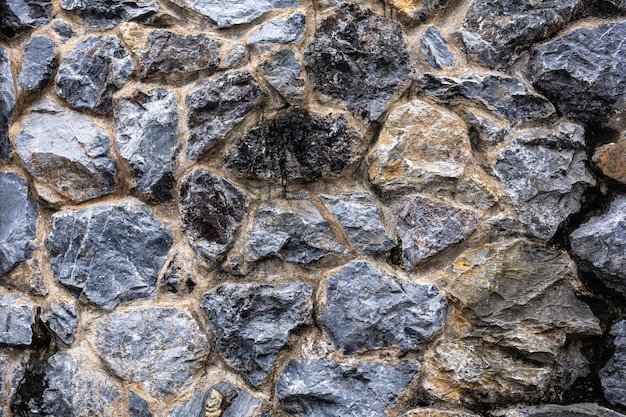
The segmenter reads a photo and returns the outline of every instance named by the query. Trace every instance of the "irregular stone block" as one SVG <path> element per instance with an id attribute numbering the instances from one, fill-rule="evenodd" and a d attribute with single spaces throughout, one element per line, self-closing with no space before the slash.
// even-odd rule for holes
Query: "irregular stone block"
<path id="1" fill-rule="evenodd" d="M 133 71 L 132 61 L 127 54 L 118 38 L 111 36 L 102 38 L 91 36 L 77 45 L 70 53 L 64 56 L 57 74 L 55 78 L 57 95 L 79 110 L 89 109 L 99 114 L 106 114 L 111 109 L 111 94 L 119 89 Z"/>
<path id="2" fill-rule="evenodd" d="M 306 17 L 303 13 L 295 13 L 287 18 L 277 19 L 261 25 L 258 29 L 249 36 L 247 40 L 247 44 L 258 45 L 285 44 L 299 42 L 305 29 Z"/>
<path id="3" fill-rule="evenodd" d="M 471 110 L 469 110 L 462 112 L 464 117 L 470 125 L 470 138 L 473 135 L 478 137 L 482 141 L 488 144 L 493 144 L 501 142 L 505 140 L 509 133 L 507 127 L 500 124 L 490 117 Z"/>
<path id="4" fill-rule="evenodd" d="M 54 41 L 48 38 L 38 36 L 32 38 L 25 48 L 24 57 L 24 62 L 21 69 L 19 77 L 19 85 L 22 90 L 37 90 L 42 91 L 47 87 L 53 76 L 58 64 L 58 60 L 56 54 L 57 47 Z"/>
<path id="5" fill-rule="evenodd" d="M 448 47 L 447 44 L 436 27 L 431 26 L 425 32 L 420 42 L 420 50 L 428 63 L 433 69 L 440 69 L 443 67 L 449 67 L 455 65 L 456 59 Z"/>
<path id="6" fill-rule="evenodd" d="M 377 269 L 368 261 L 352 261 L 338 273 L 330 277 L 327 284 L 327 295 L 326 306 L 321 312 L 319 319 L 324 326 L 332 343 L 347 354 L 366 349 L 384 348 L 397 346 L 403 351 L 411 350 L 428 339 L 442 327 L 446 306 L 445 300 L 439 296 L 437 287 L 417 284 L 408 281 L 400 285 L 389 275 Z"/>
<path id="7" fill-rule="evenodd" d="M 550 404 L 535 406 L 521 406 L 509 409 L 499 410 L 490 414 L 496 417 L 575 417 L 624 417 L 624 415 L 614 411 L 592 403 L 579 403 L 581 404 L 563 405 Z"/>
<path id="8" fill-rule="evenodd" d="M 385 17 L 378 16 L 367 10 L 346 3 L 341 5 L 332 15 L 324 20 L 316 32 L 314 41 L 308 45 L 304 57 L 308 76 L 314 90 L 335 99 L 346 101 L 349 110 L 366 123 L 379 120 L 388 106 L 407 86 L 412 71 L 400 25 Z"/>
<path id="9" fill-rule="evenodd" d="M 116 164 L 108 155 L 110 140 L 105 131 L 92 122 L 88 116 L 65 108 L 46 98 L 34 106 L 30 115 L 15 140 L 16 150 L 30 174 L 35 178 L 35 186 L 40 197 L 51 203 L 57 203 L 66 200 L 77 203 L 111 193 L 114 187 L 114 176 L 116 172 Z"/>
<path id="10" fill-rule="evenodd" d="M 420 23 L 426 22 L 427 18 L 436 12 L 444 10 L 449 0 L 413 0 L 409 1 L 403 0 L 386 0 L 386 2 L 394 7 L 401 15 Z"/>
<path id="11" fill-rule="evenodd" d="M 76 34 L 72 25 L 64 20 L 55 20 L 52 27 L 59 36 L 62 43 L 64 43 L 71 38 Z"/>
<path id="12" fill-rule="evenodd" d="M 62 9 L 75 13 L 82 18 L 84 23 L 97 29 L 105 29 L 114 27 L 123 21 L 127 21 L 135 19 L 140 19 L 154 14 L 159 11 L 156 0 L 62 0 L 61 5 Z"/>
<path id="13" fill-rule="evenodd" d="M 261 400 L 246 391 L 227 382 L 221 382 L 204 391 L 196 390 L 191 400 L 173 408 L 168 417 L 264 417 L 266 413 L 260 414 Z"/>
<path id="14" fill-rule="evenodd" d="M 157 277 L 172 243 L 172 237 L 168 223 L 164 225 L 154 218 L 148 207 L 136 200 L 132 199 L 119 203 L 100 204 L 77 210 L 67 209 L 54 214 L 52 220 L 52 231 L 44 241 L 51 260 L 52 269 L 56 281 L 64 285 L 76 297 L 83 295 L 88 302 L 104 309 L 112 309 L 122 302 L 152 296 L 156 288 Z"/>
<path id="15" fill-rule="evenodd" d="M 0 46 L 0 159 L 4 159 L 8 158 L 11 152 L 11 145 L 9 139 L 9 123 L 12 116 L 16 100 L 16 96 L 13 79 L 11 71 L 11 63 L 7 50 Z"/>
<path id="16" fill-rule="evenodd" d="M 265 376 L 271 372 L 278 352 L 288 344 L 290 335 L 306 323 L 312 310 L 311 296 L 312 290 L 308 285 L 297 281 L 288 281 L 281 284 L 224 284 L 209 292 L 203 294 L 202 307 L 207 315 L 216 341 L 216 347 L 221 356 L 233 367 L 244 372 L 250 383 L 258 386 Z"/>
<path id="17" fill-rule="evenodd" d="M 33 340 L 33 334 L 32 327 L 35 322 L 34 308 L 34 304 L 25 298 L 15 294 L 0 295 L 0 344 L 12 346 L 27 346 L 31 344 Z"/>
<path id="18" fill-rule="evenodd" d="M 19 402 L 23 397 L 24 377 L 32 357 L 31 351 L 22 349 L 14 349 L 3 347 L 0 357 L 0 402 L 4 405 L 0 407 L 0 416 L 3 412 L 7 413 L 8 407 L 3 407 L 5 405 L 13 407 L 15 403 Z M 10 414 L 5 414 L 7 416 Z"/>
<path id="19" fill-rule="evenodd" d="M 138 91 L 128 97 L 117 99 L 114 107 L 115 123 L 117 135 L 116 144 L 122 157 L 127 160 L 133 172 L 138 188 L 143 195 L 160 202 L 169 200 L 172 196 L 171 191 L 173 186 L 176 167 L 175 160 L 180 130 L 178 123 L 178 109 L 175 92 L 157 88 L 146 92 Z"/>
<path id="20" fill-rule="evenodd" d="M 290 50 L 285 49 L 278 52 L 272 56 L 271 61 L 264 61 L 263 68 L 268 81 L 287 101 L 291 102 L 301 100 L 303 95 L 305 82 L 302 78 L 302 66 L 296 57 L 294 52 Z"/>
<path id="21" fill-rule="evenodd" d="M 186 99 L 186 106 L 188 110 L 188 123 L 189 135 L 187 147 L 187 161 L 195 160 L 216 144 L 218 139 L 222 138 L 236 126 L 255 106 L 263 98 L 264 94 L 254 80 L 251 74 L 246 72 L 217 76 L 198 83 Z"/>
<path id="22" fill-rule="evenodd" d="M 12 37 L 28 29 L 45 25 L 50 21 L 52 13 L 52 7 L 51 0 L 3 0 L 0 4 L 0 32 L 8 37 Z"/>
<path id="23" fill-rule="evenodd" d="M 27 182 L 16 174 L 8 172 L 0 172 L 0 276 L 4 275 L 9 272 L 21 262 L 29 258 L 35 248 L 34 242 L 36 235 L 36 224 L 38 216 L 37 204 L 29 195 Z"/>
<path id="24" fill-rule="evenodd" d="M 232 147 L 226 161 L 226 168 L 244 175 L 269 181 L 310 180 L 337 177 L 351 164 L 357 161 L 364 151 L 365 146 L 362 136 L 350 126 L 345 116 L 331 113 L 324 115 L 313 114 L 297 108 L 282 113 L 259 127 L 245 133 Z"/>
<path id="25" fill-rule="evenodd" d="M 94 345 L 98 353 L 114 373 L 120 378 L 131 381 L 142 382 L 146 390 L 161 397 L 174 395 L 189 382 L 195 372 L 206 358 L 210 350 L 206 337 L 189 311 L 185 309 L 155 307 L 116 313 L 99 319 L 95 324 L 96 334 Z"/>
<path id="26" fill-rule="evenodd" d="M 598 147 L 595 151 L 593 157 L 593 161 L 601 170 L 604 175 L 621 183 L 626 185 L 626 136 L 622 136 L 622 138 L 615 143 L 611 143 Z"/>
<path id="27" fill-rule="evenodd" d="M 78 323 L 77 311 L 75 306 L 73 303 L 61 302 L 51 306 L 49 311 L 41 316 L 42 321 L 46 323 L 49 329 L 65 344 L 70 345 L 74 343 L 74 335 L 76 331 Z"/>
<path id="28" fill-rule="evenodd" d="M 613 355 L 601 370 L 599 374 L 604 395 L 612 405 L 621 406 L 626 406 L 626 321 L 621 321 L 611 327 L 610 334 L 614 339 L 613 344 L 615 349 Z"/>
<path id="29" fill-rule="evenodd" d="M 148 402 L 132 391 L 130 391 L 129 402 L 129 409 L 130 417 L 153 417 L 152 413 L 148 407 Z"/>
<path id="30" fill-rule="evenodd" d="M 430 408 L 419 408 L 410 411 L 406 413 L 404 417 L 480 417 L 477 415 L 466 411 L 456 410 L 449 410 Z"/>

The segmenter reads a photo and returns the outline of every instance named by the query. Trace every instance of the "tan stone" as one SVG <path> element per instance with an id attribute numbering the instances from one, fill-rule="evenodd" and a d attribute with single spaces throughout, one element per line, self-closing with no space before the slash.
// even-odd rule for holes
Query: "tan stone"
<path id="1" fill-rule="evenodd" d="M 594 152 L 593 160 L 598 166 L 602 170 L 603 174 L 619 182 L 626 184 L 626 137 L 622 137 L 617 143 L 611 143 L 600 147 Z"/>
<path id="2" fill-rule="evenodd" d="M 463 411 L 459 410 L 443 410 L 431 408 L 422 408 L 418 409 L 415 409 L 408 412 L 404 417 L 478 417 L 478 415 Z"/>
<path id="3" fill-rule="evenodd" d="M 429 14 L 437 9 L 441 8 L 448 2 L 445 0 L 434 1 L 430 0 L 386 0 L 391 5 L 400 13 L 412 19 L 418 20 L 422 20 Z"/>

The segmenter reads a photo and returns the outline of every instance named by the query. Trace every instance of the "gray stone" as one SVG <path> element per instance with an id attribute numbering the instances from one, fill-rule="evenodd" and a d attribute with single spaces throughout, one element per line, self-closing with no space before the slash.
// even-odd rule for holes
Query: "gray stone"
<path id="1" fill-rule="evenodd" d="M 58 35 L 62 43 L 64 43 L 71 38 L 76 34 L 72 25 L 64 20 L 55 20 L 53 24 L 53 28 Z"/>
<path id="2" fill-rule="evenodd" d="M 62 9 L 75 13 L 82 18 L 84 23 L 97 29 L 104 29 L 113 27 L 124 21 L 144 18 L 154 14 L 159 10 L 156 0 L 62 0 L 61 5 Z"/>
<path id="3" fill-rule="evenodd" d="M 276 257 L 289 262 L 307 264 L 317 260 L 330 253 L 343 254 L 347 249 L 338 242 L 329 224 L 321 215 L 315 206 L 307 200 L 275 200 L 270 203 L 264 203 L 256 214 L 248 238 L 248 253 L 253 260 Z"/>
<path id="4" fill-rule="evenodd" d="M 108 155 L 110 140 L 105 131 L 92 122 L 88 116 L 65 108 L 46 98 L 34 106 L 30 115 L 15 140 L 16 150 L 26 168 L 35 180 L 35 186 L 40 198 L 55 204 L 65 199 L 77 203 L 105 195 L 113 191 L 116 164 Z M 63 175 L 57 175 L 61 171 Z"/>
<path id="5" fill-rule="evenodd" d="M 581 207 L 580 200 L 585 189 L 591 185 L 595 185 L 595 181 L 586 167 L 587 156 L 585 148 L 584 129 L 578 125 L 567 122 L 563 122 L 553 127 L 547 128 L 530 129 L 522 131 L 517 139 L 499 153 L 494 166 L 494 172 L 500 178 L 504 192 L 510 197 L 513 207 L 522 223 L 526 225 L 534 236 L 547 240 L 554 236 L 560 224 Z"/>
<path id="6" fill-rule="evenodd" d="M 608 211 L 601 215 L 593 217 L 570 234 L 570 242 L 572 253 L 583 261 L 581 268 L 596 272 L 607 286 L 618 291 L 626 296 L 626 196 L 619 196 L 612 202 Z"/>
<path id="7" fill-rule="evenodd" d="M 269 82 L 287 101 L 292 102 L 301 100 L 303 95 L 305 82 L 302 78 L 302 66 L 292 50 L 285 49 L 278 52 L 272 56 L 271 61 L 264 61 L 263 68 Z"/>
<path id="8" fill-rule="evenodd" d="M 420 42 L 420 50 L 428 63 L 432 68 L 437 69 L 454 65 L 456 61 L 456 59 L 448 47 L 447 44 L 436 27 L 431 26 L 425 32 Z"/>
<path id="9" fill-rule="evenodd" d="M 258 412 L 262 404 L 261 400 L 246 391 L 227 382 L 222 382 L 213 386 L 209 390 L 209 399 L 212 400 L 212 404 L 206 404 L 207 416 L 211 417 L 209 411 L 219 412 L 219 417 L 251 417 L 264 416 Z M 216 402 L 221 398 L 219 406 Z"/>
<path id="10" fill-rule="evenodd" d="M 198 83 L 186 98 L 186 105 L 188 112 L 188 123 L 189 135 L 187 147 L 187 160 L 197 159 L 216 144 L 218 139 L 222 138 L 244 119 L 244 118 L 264 96 L 264 94 L 254 80 L 251 74 L 247 72 L 230 74 L 218 76 Z"/>
<path id="11" fill-rule="evenodd" d="M 495 417 L 624 417 L 624 415 L 614 411 L 592 403 L 578 403 L 580 404 L 562 405 L 552 404 L 533 406 L 519 406 L 514 408 L 501 410 L 491 413 Z"/>
<path id="12" fill-rule="evenodd" d="M 178 123 L 178 109 L 175 92 L 157 88 L 146 92 L 138 91 L 127 97 L 117 99 L 114 106 L 115 122 L 117 135 L 116 144 L 122 157 L 127 160 L 132 170 L 139 190 L 145 196 L 161 202 L 171 199 L 176 167 L 175 160 L 180 130 Z"/>
<path id="13" fill-rule="evenodd" d="M 49 311 L 41 316 L 42 321 L 46 323 L 49 329 L 65 344 L 70 345 L 74 343 L 74 337 L 78 324 L 77 310 L 74 303 L 62 302 L 51 306 Z"/>
<path id="14" fill-rule="evenodd" d="M 152 413 L 149 409 L 147 401 L 132 391 L 130 391 L 129 402 L 129 409 L 130 417 L 153 417 Z"/>
<path id="15" fill-rule="evenodd" d="M 58 60 L 56 54 L 56 45 L 54 41 L 48 38 L 42 37 L 33 37 L 30 42 L 26 45 L 24 55 L 24 62 L 21 69 L 19 77 L 19 85 L 22 90 L 37 90 L 42 91 L 47 87 L 53 76 L 58 64 Z"/>
<path id="16" fill-rule="evenodd" d="M 45 242 L 51 261 L 52 269 L 56 281 L 64 285 L 76 297 L 83 295 L 89 303 L 105 309 L 112 309 L 122 302 L 152 296 L 156 288 L 157 277 L 172 243 L 172 237 L 168 224 L 163 225 L 155 219 L 147 206 L 133 199 L 117 203 L 100 204 L 77 210 L 67 209 L 54 214 L 52 220 L 52 230 Z"/>
<path id="17" fill-rule="evenodd" d="M 30 350 L 25 350 L 20 348 L 14 349 L 3 346 L 0 356 L 0 416 L 7 416 L 10 414 L 1 414 L 7 411 L 8 407 L 3 406 L 12 404 L 20 399 L 21 395 L 20 389 L 23 382 L 27 367 L 32 357 Z"/>
<path id="18" fill-rule="evenodd" d="M 334 99 L 345 100 L 350 110 L 366 123 L 379 120 L 390 103 L 396 97 L 407 87 L 411 72 L 410 62 L 399 24 L 354 5 L 344 3 L 330 16 L 324 20 L 316 32 L 314 41 L 308 45 L 305 54 L 305 65 L 311 84 L 315 91 L 322 93 Z"/>
<path id="19" fill-rule="evenodd" d="M 412 0 L 408 1 L 404 0 L 385 0 L 386 3 L 394 7 L 401 18 L 410 18 L 409 25 L 422 24 L 434 14 L 438 12 L 443 13 L 449 1 L 450 0 Z M 340 0 L 326 0 L 335 3 L 340 3 Z"/>
<path id="20" fill-rule="evenodd" d="M 354 365 L 341 364 L 325 359 L 304 359 L 300 361 L 291 360 L 284 370 L 276 387 L 277 397 L 286 411 L 306 417 L 347 417 L 386 416 L 386 409 L 397 402 L 397 398 L 407 386 L 419 368 L 418 362 L 404 362 L 397 366 L 384 365 L 374 363 Z"/>
<path id="21" fill-rule="evenodd" d="M 605 398 L 613 405 L 618 406 L 626 406 L 626 321 L 621 321 L 611 327 L 610 334 L 613 338 L 614 352 L 612 356 L 599 373 Z"/>
<path id="22" fill-rule="evenodd" d="M 34 308 L 34 304 L 25 298 L 15 294 L 0 295 L 0 344 L 12 346 L 27 346 L 31 344 L 33 340 L 33 332 L 32 327 L 35 322 Z"/>
<path id="23" fill-rule="evenodd" d="M 352 127 L 344 115 L 333 114 L 319 115 L 298 108 L 279 113 L 275 118 L 247 132 L 234 143 L 226 159 L 226 167 L 231 170 L 250 177 L 271 181 L 312 180 L 339 176 L 349 166 L 359 160 L 365 149 L 364 140 L 358 131 Z"/>
<path id="24" fill-rule="evenodd" d="M 306 17 L 303 13 L 295 13 L 289 17 L 277 19 L 263 24 L 247 38 L 247 44 L 258 45 L 285 44 L 299 42 L 305 29 Z"/>
<path id="25" fill-rule="evenodd" d="M 231 67 L 235 66 L 242 61 L 245 56 L 246 48 L 243 44 L 238 44 L 233 47 L 230 53 L 225 62 L 226 67 Z"/>
<path id="26" fill-rule="evenodd" d="M 70 53 L 64 56 L 57 74 L 55 78 L 57 95 L 66 100 L 73 106 L 81 110 L 88 109 L 100 114 L 106 114 L 111 109 L 111 94 L 119 89 L 133 71 L 132 61 L 127 54 L 118 38 L 111 36 L 102 38 L 91 36 L 77 45 Z"/>
<path id="27" fill-rule="evenodd" d="M 209 319 L 210 326 L 215 338 L 218 352 L 231 366 L 244 372 L 249 382 L 254 385 L 259 385 L 272 370 L 278 353 L 288 344 L 290 335 L 307 322 L 312 309 L 311 297 L 312 291 L 308 285 L 297 281 L 288 281 L 281 284 L 242 284 L 226 283 L 203 295 L 202 306 Z"/>
<path id="28" fill-rule="evenodd" d="M 470 126 L 470 136 L 475 135 L 487 144 L 493 144 L 501 142 L 505 140 L 509 133 L 507 129 L 498 125 L 492 118 L 475 113 L 469 110 L 462 113 Z"/>
<path id="29" fill-rule="evenodd" d="M 403 351 L 407 351 L 428 340 L 438 330 L 442 327 L 446 308 L 446 301 L 439 296 L 439 290 L 433 286 L 415 284 L 409 281 L 400 285 L 389 275 L 377 269 L 368 261 L 352 261 L 338 273 L 331 276 L 328 281 L 326 306 L 321 312 L 319 319 L 324 326 L 332 343 L 347 354 L 366 349 L 384 348 L 398 346 Z"/>
<path id="30" fill-rule="evenodd" d="M 7 50 L 0 46 L 0 159 L 5 159 L 9 157 L 11 150 L 11 145 L 9 139 L 9 123 L 12 116 L 16 100 L 16 96 L 13 79 L 11 71 L 11 63 Z"/>
<path id="31" fill-rule="evenodd" d="M 224 179 L 213 174 L 203 169 L 197 169 L 183 180 L 180 193 L 180 204 L 181 218 L 190 244 L 197 254 L 211 266 L 215 264 L 232 244 L 233 237 L 242 220 L 247 213 L 247 199 L 243 191 Z"/>
<path id="32" fill-rule="evenodd" d="M 195 390 L 193 397 L 188 401 L 177 406 L 172 409 L 169 414 L 169 417 L 206 417 L 205 404 L 209 396 L 209 390 L 205 391 Z"/>
<path id="33" fill-rule="evenodd" d="M 179 6 L 189 8 L 209 18 L 216 24 L 218 28 L 226 28 L 235 25 L 249 23 L 266 12 L 276 10 L 287 8 L 294 8 L 299 6 L 299 0 L 265 0 L 261 1 L 255 0 L 169 0 Z"/>
<path id="34" fill-rule="evenodd" d="M 206 358 L 210 350 L 206 337 L 189 311 L 185 309 L 155 307 L 145 309 L 126 311 L 105 316 L 96 322 L 96 336 L 94 345 L 98 353 L 115 375 L 125 380 L 141 382 L 146 390 L 161 397 L 172 396 L 189 383 L 194 373 Z"/>
<path id="35" fill-rule="evenodd" d="M 28 29 L 41 26 L 47 24 L 50 20 L 53 8 L 50 0 L 4 0 L 0 2 L 0 32 L 8 37 L 12 37 Z"/>
<path id="36" fill-rule="evenodd" d="M 402 251 L 407 270 L 411 270 L 422 260 L 435 255 L 445 249 L 465 240 L 476 229 L 479 219 L 478 214 L 473 210 L 439 202 L 419 195 L 405 197 L 394 209 L 399 237 L 402 242 Z"/>
<path id="37" fill-rule="evenodd" d="M 0 172 L 0 276 L 9 272 L 21 262 L 29 258 L 35 248 L 34 242 L 36 235 L 36 225 L 38 214 L 36 203 L 28 193 L 28 185 L 26 181 L 16 174 L 8 172 Z"/>
<path id="38" fill-rule="evenodd" d="M 319 195 L 320 199 L 342 226 L 346 232 L 351 244 L 361 253 L 365 255 L 375 255 L 385 253 L 397 245 L 394 231 L 388 229 L 383 223 L 381 215 L 381 210 L 372 196 L 366 193 L 359 192 L 350 194 L 344 194 L 339 196 Z"/>

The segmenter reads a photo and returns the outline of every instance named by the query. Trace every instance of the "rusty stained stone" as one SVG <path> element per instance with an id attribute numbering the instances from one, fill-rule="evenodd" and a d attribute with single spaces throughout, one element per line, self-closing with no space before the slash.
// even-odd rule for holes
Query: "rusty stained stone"
<path id="1" fill-rule="evenodd" d="M 595 152 L 593 156 L 593 161 L 601 170 L 604 175 L 621 183 L 626 184 L 626 136 L 623 136 L 618 142 L 600 146 Z"/>

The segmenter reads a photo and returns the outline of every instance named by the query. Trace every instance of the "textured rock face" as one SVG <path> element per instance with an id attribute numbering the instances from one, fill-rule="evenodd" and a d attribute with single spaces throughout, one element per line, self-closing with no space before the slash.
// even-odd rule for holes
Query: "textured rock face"
<path id="1" fill-rule="evenodd" d="M 0 3 L 0 32 L 8 37 L 12 37 L 26 30 L 47 24 L 50 20 L 52 13 L 52 7 L 51 0 L 5 0 Z"/>
<path id="2" fill-rule="evenodd" d="M 261 401 L 246 391 L 231 384 L 226 382 L 222 382 L 213 386 L 205 391 L 196 391 L 191 400 L 176 407 L 170 412 L 169 417 L 255 417 L 260 415 L 259 410 L 261 405 Z"/>
<path id="3" fill-rule="evenodd" d="M 22 297 L 14 294 L 0 297 L 0 344 L 12 346 L 26 346 L 31 344 L 33 337 L 33 333 L 31 327 L 35 322 L 34 309 L 33 303 Z"/>
<path id="4" fill-rule="evenodd" d="M 130 417 L 152 417 L 153 415 L 149 410 L 147 401 L 139 396 L 135 392 L 131 391 L 129 399 L 129 407 Z"/>
<path id="5" fill-rule="evenodd" d="M 9 122 L 13 113 L 16 99 L 15 91 L 11 71 L 11 63 L 7 50 L 0 46 L 0 159 L 8 158 L 11 151 L 11 145 L 9 141 Z"/>
<path id="6" fill-rule="evenodd" d="M 403 0 L 386 0 L 387 3 L 391 5 L 400 12 L 403 16 L 420 23 L 424 22 L 429 16 L 436 12 L 444 10 L 449 0 L 413 0 L 409 1 Z"/>
<path id="7" fill-rule="evenodd" d="M 626 184 L 626 137 L 622 136 L 616 143 L 612 143 L 598 147 L 593 156 L 593 161 L 601 170 L 603 174 L 621 183 Z"/>
<path id="8" fill-rule="evenodd" d="M 431 26 L 425 32 L 420 42 L 420 50 L 425 57 L 429 65 L 434 69 L 439 69 L 443 67 L 451 67 L 456 61 L 456 59 L 448 47 L 439 30 L 435 27 Z"/>
<path id="9" fill-rule="evenodd" d="M 101 204 L 78 210 L 65 210 L 53 215 L 52 230 L 45 243 L 50 257 L 55 280 L 65 286 L 75 296 L 83 296 L 87 302 L 105 309 L 112 309 L 122 302 L 151 296 L 156 288 L 157 275 L 164 262 L 172 242 L 172 236 L 169 230 L 169 224 L 164 226 L 154 218 L 147 206 L 134 200 L 129 200 L 116 204 Z"/>
<path id="10" fill-rule="evenodd" d="M 51 306 L 50 311 L 42 315 L 41 318 L 47 325 L 52 332 L 64 343 L 68 345 L 72 345 L 74 341 L 74 335 L 76 331 L 78 323 L 77 311 L 75 306 L 73 303 L 61 302 L 61 303 Z"/>
<path id="11" fill-rule="evenodd" d="M 299 42 L 305 29 L 306 16 L 301 13 L 295 13 L 288 18 L 278 19 L 262 25 L 254 32 L 250 36 L 247 41 L 248 44 L 257 45 L 269 45 L 277 43 L 284 44 Z"/>
<path id="12" fill-rule="evenodd" d="M 591 403 L 584 403 L 565 406 L 553 404 L 537 406 L 518 407 L 510 409 L 494 412 L 493 415 L 499 417 L 561 417 L 584 417 L 588 416 L 599 417 L 623 417 L 623 414 L 614 411 Z"/>
<path id="13" fill-rule="evenodd" d="M 623 406 L 626 405 L 626 387 L 625 383 L 626 379 L 626 321 L 621 321 L 613 326 L 610 331 L 610 335 L 614 338 L 614 343 L 615 350 L 611 358 L 600 372 L 601 382 L 604 394 L 607 399 L 611 404 Z"/>
<path id="14" fill-rule="evenodd" d="M 113 27 L 121 22 L 146 17 L 157 12 L 159 9 L 155 0 L 62 0 L 61 7 L 65 10 L 75 13 L 83 19 L 83 22 L 97 29 L 104 29 Z"/>
<path id="15" fill-rule="evenodd" d="M 293 51 L 285 49 L 278 52 L 272 56 L 271 61 L 264 61 L 263 68 L 269 82 L 287 101 L 291 102 L 301 100 L 303 95 L 305 82 L 302 78 L 302 66 L 296 57 Z"/>
<path id="16" fill-rule="evenodd" d="M 290 335 L 297 329 L 305 324 L 312 310 L 311 297 L 311 288 L 306 284 L 296 281 L 288 281 L 282 284 L 264 285 L 244 284 L 225 284 L 210 292 L 203 294 L 202 306 L 209 319 L 210 325 L 216 340 L 217 349 L 221 356 L 233 367 L 244 372 L 249 382 L 255 385 L 260 384 L 265 376 L 272 370 L 278 352 L 288 344 Z"/>
<path id="17" fill-rule="evenodd" d="M 22 90 L 37 90 L 41 91 L 45 89 L 51 80 L 58 65 L 58 60 L 56 54 L 56 45 L 54 41 L 48 38 L 42 37 L 33 37 L 26 47 L 24 54 L 24 63 L 20 71 L 19 80 L 19 85 Z"/>

